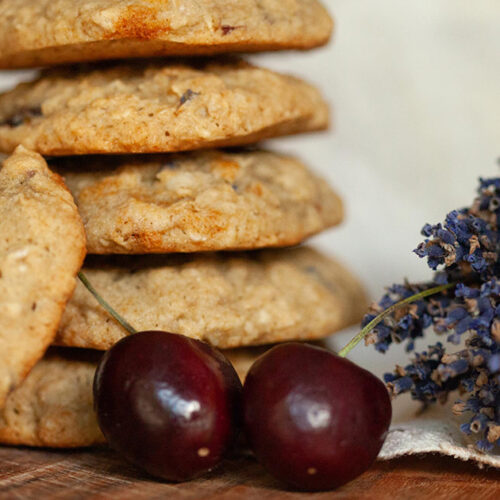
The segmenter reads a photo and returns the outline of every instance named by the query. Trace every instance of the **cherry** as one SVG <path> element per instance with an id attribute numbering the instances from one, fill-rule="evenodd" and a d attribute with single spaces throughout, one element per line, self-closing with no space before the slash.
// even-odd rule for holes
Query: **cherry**
<path id="1" fill-rule="evenodd" d="M 257 458 L 275 477 L 296 488 L 311 491 L 332 489 L 350 481 L 370 467 L 382 447 L 391 419 L 391 404 L 387 389 L 381 381 L 372 374 L 347 360 L 319 347 L 296 343 L 288 343 L 274 347 L 258 359 L 248 373 L 243 390 L 243 416 L 246 435 Z"/>
<path id="2" fill-rule="evenodd" d="M 153 475 L 171 481 L 183 481 L 204 473 L 218 464 L 235 442 L 240 419 L 241 383 L 233 367 L 220 352 L 203 342 L 180 335 L 157 331 L 148 331 L 123 338 L 104 355 L 98 367 L 94 380 L 94 402 L 100 427 L 110 446 L 129 460 Z"/>

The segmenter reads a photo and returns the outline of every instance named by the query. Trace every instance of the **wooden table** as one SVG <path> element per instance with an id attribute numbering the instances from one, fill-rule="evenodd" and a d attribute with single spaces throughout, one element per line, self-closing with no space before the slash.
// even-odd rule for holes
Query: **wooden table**
<path id="1" fill-rule="evenodd" d="M 242 457 L 229 461 L 220 469 L 199 480 L 181 484 L 168 484 L 152 480 L 124 462 L 114 453 L 106 449 L 83 451 L 54 451 L 7 448 L 0 448 L 0 499 L 118 499 L 123 500 L 159 498 L 200 499 L 231 499 L 280 500 L 313 498 L 318 499 L 334 498 L 345 499 L 453 499 L 500 500 L 500 472 L 493 470 L 480 470 L 476 466 L 437 456 L 409 458 L 377 463 L 368 471 L 356 480 L 334 492 L 304 494 L 288 491 L 275 481 L 252 458 Z"/>

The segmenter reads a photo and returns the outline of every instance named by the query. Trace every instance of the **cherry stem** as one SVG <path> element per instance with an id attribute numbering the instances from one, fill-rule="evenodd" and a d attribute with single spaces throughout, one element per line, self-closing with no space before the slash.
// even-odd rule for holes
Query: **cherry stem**
<path id="1" fill-rule="evenodd" d="M 337 353 L 341 357 L 345 357 L 359 342 L 365 338 L 368 333 L 372 330 L 386 317 L 398 309 L 405 305 L 426 297 L 437 294 L 456 285 L 456 283 L 449 283 L 446 284 L 430 288 L 406 298 L 392 305 L 379 314 L 371 321 L 344 347 Z"/>
<path id="2" fill-rule="evenodd" d="M 134 328 L 120 315 L 106 302 L 89 281 L 82 271 L 78 272 L 78 277 L 83 284 L 87 289 L 94 297 L 97 301 L 105 310 L 109 314 L 130 334 L 134 334 L 138 331 Z"/>

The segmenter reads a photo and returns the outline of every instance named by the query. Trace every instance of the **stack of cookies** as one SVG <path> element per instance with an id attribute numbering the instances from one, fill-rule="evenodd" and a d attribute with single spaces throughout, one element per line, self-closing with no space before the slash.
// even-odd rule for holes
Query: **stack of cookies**
<path id="1" fill-rule="evenodd" d="M 92 378 L 100 353 L 128 334 L 75 278 L 80 268 L 100 294 L 138 330 L 164 330 L 203 340 L 225 350 L 242 377 L 255 357 L 266 344 L 294 340 L 317 340 L 360 320 L 367 302 L 359 282 L 339 263 L 301 244 L 306 238 L 342 221 L 342 200 L 298 159 L 246 146 L 273 137 L 325 129 L 328 125 L 328 108 L 317 89 L 298 79 L 253 66 L 234 56 L 235 52 L 313 48 L 329 41 L 332 21 L 318 0 L 174 1 L 126 0 L 4 0 L 0 2 L 0 68 L 47 66 L 36 79 L 0 96 L 0 151 L 9 154 L 0 172 L 0 443 L 58 447 L 89 446 L 103 441 L 92 410 Z M 198 56 L 179 60 L 172 56 Z"/>

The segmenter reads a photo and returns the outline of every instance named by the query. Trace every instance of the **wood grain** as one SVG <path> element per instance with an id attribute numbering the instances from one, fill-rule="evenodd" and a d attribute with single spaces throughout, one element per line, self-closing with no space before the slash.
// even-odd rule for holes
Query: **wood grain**
<path id="1" fill-rule="evenodd" d="M 379 462 L 358 479 L 334 492 L 311 494 L 287 491 L 264 471 L 252 458 L 239 457 L 225 463 L 222 468 L 201 479 L 181 484 L 169 484 L 153 480 L 124 462 L 114 453 L 106 449 L 83 451 L 54 451 L 11 448 L 0 448 L 0 499 L 116 499 L 125 500 L 165 498 L 193 499 L 247 499 L 252 500 L 325 499 L 329 498 L 350 499 L 458 499 L 491 500 L 500 498 L 500 471 L 479 469 L 472 464 L 458 462 L 448 458 L 435 456 L 405 458 L 388 462 Z"/>

